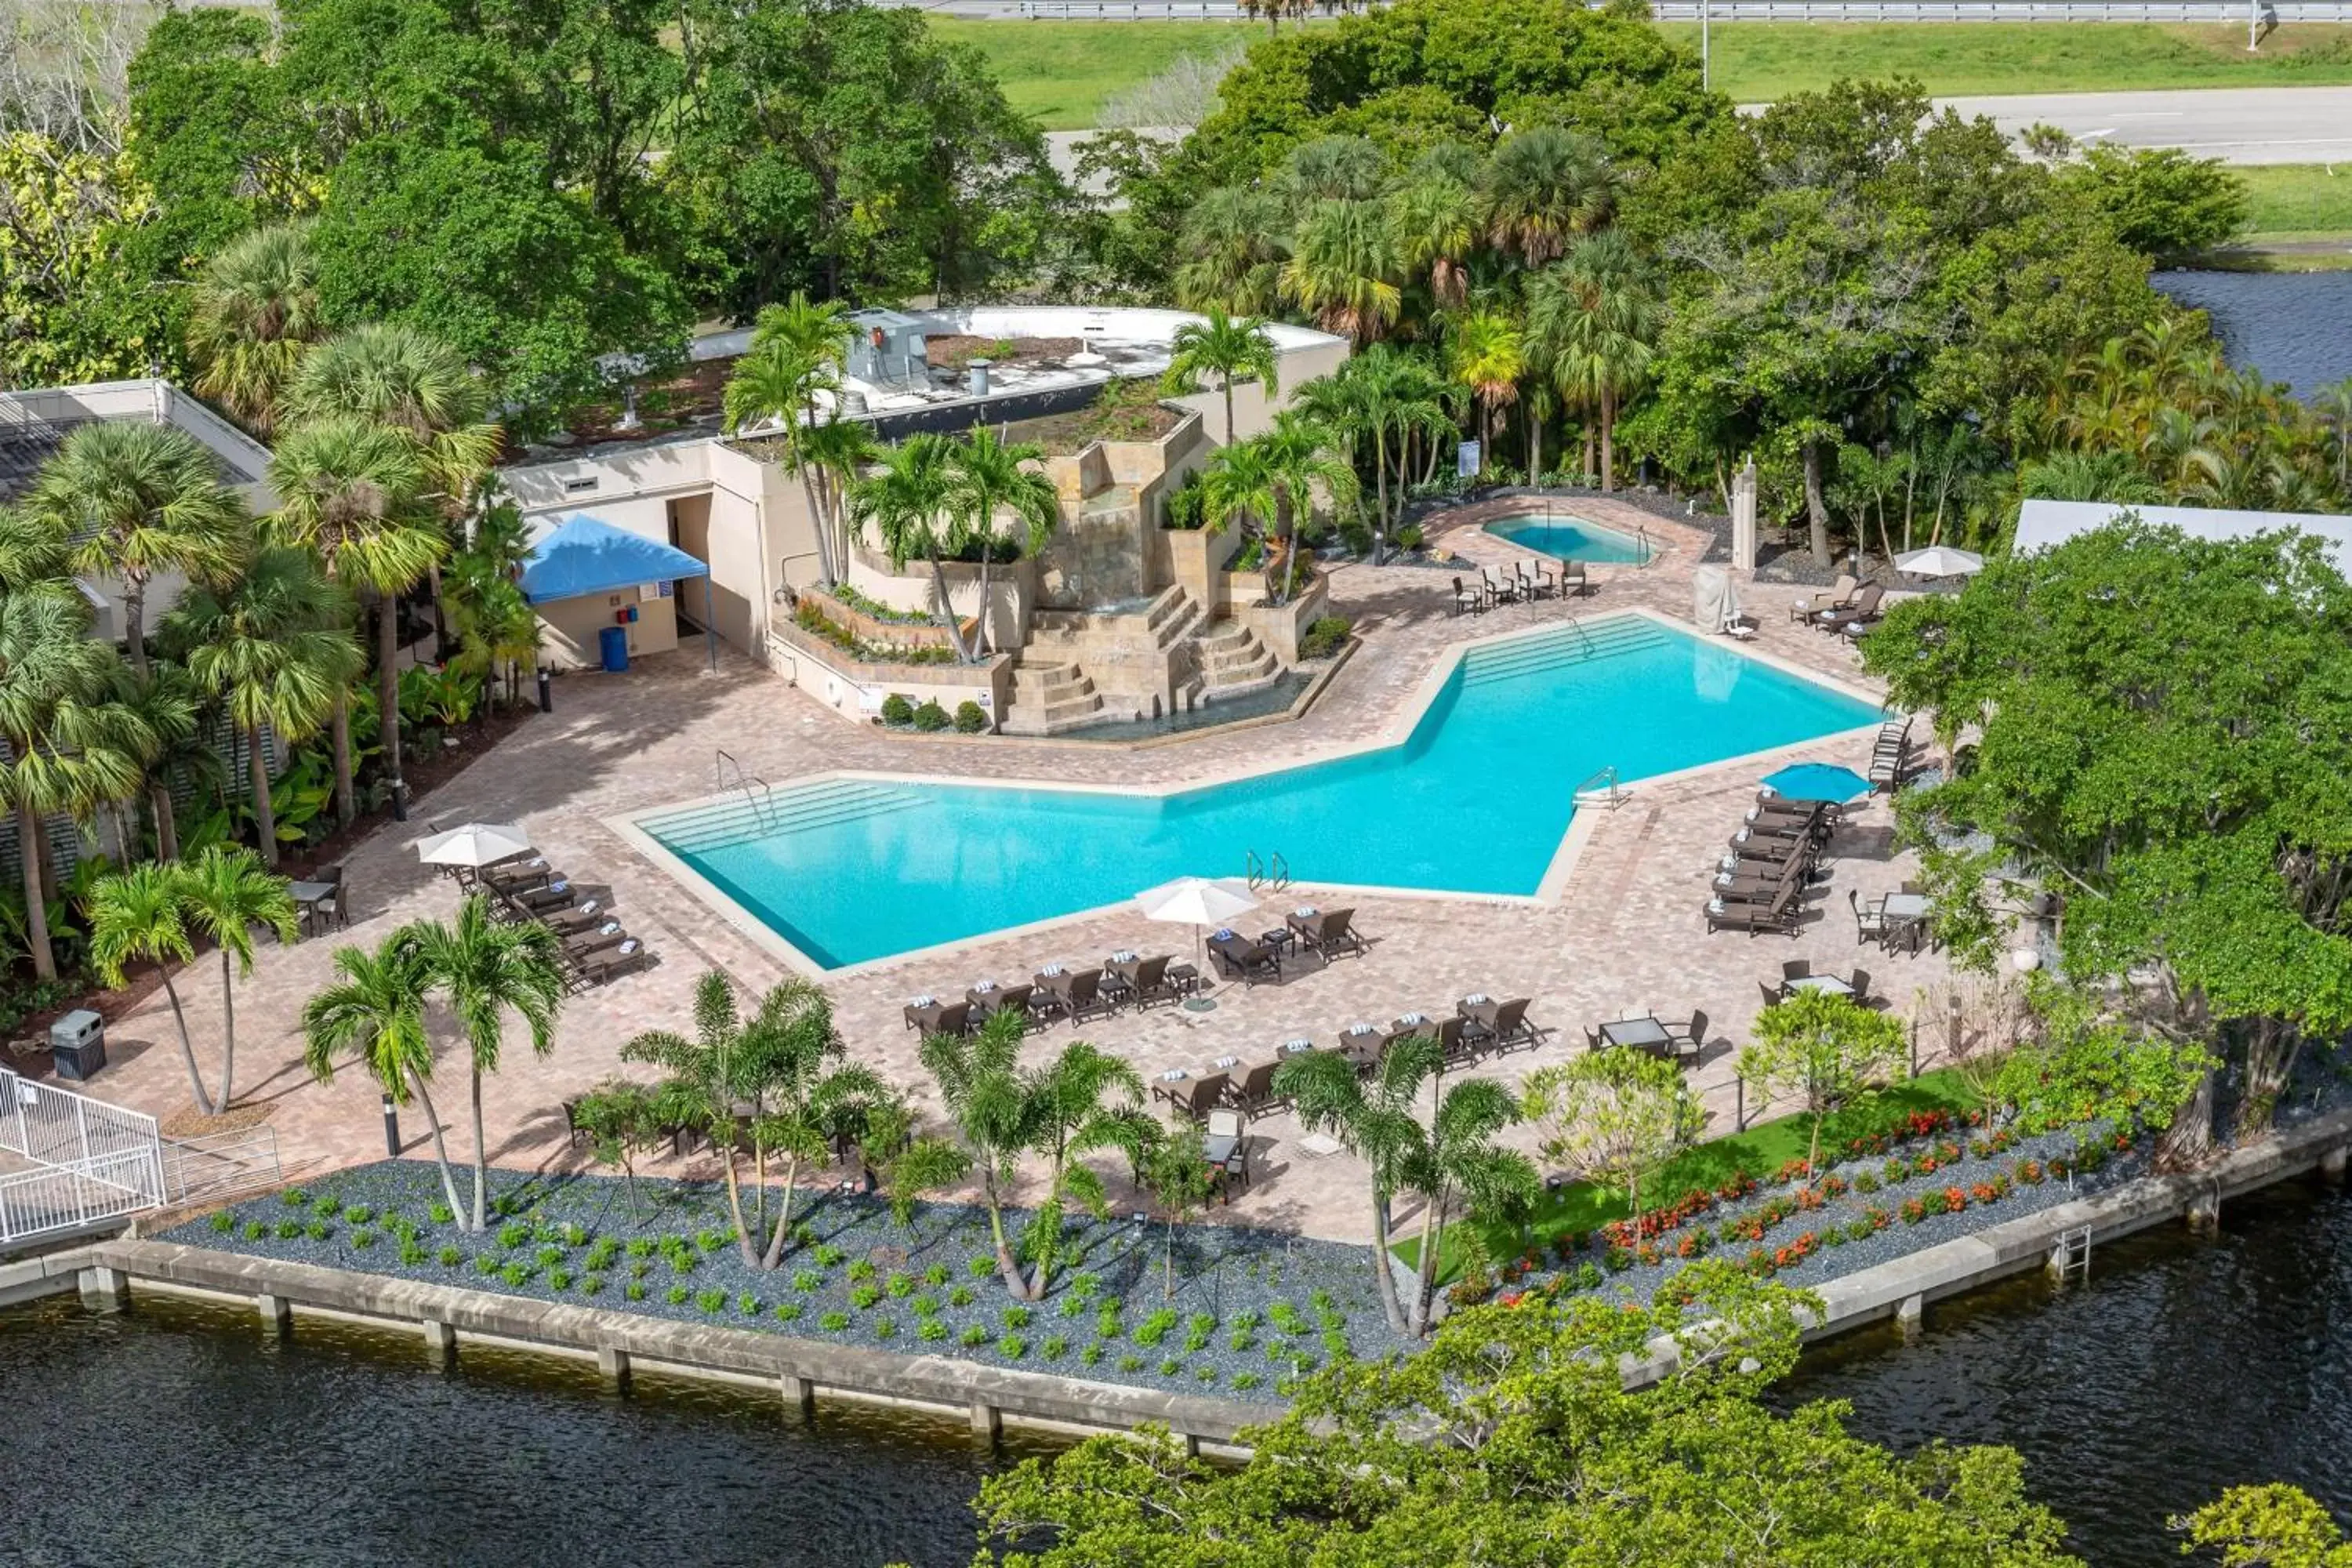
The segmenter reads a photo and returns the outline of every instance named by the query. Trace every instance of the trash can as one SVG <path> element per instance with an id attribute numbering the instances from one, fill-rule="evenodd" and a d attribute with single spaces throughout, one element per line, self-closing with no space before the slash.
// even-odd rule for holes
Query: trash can
<path id="1" fill-rule="evenodd" d="M 602 668 L 604 671 L 614 673 L 625 672 L 628 668 L 627 635 L 625 626 L 613 626 L 601 628 L 599 637 Z"/>
<path id="2" fill-rule="evenodd" d="M 89 1079 L 106 1066 L 104 1021 L 97 1012 L 82 1008 L 65 1015 L 51 1026 L 50 1039 L 55 1072 L 59 1079 L 79 1081 Z"/>

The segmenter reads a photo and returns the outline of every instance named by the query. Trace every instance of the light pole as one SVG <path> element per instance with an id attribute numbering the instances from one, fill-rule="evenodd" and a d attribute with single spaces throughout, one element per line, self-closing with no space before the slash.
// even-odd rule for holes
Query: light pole
<path id="1" fill-rule="evenodd" d="M 1700 0 L 1702 69 L 1702 89 L 1708 88 L 1711 84 L 1709 38 L 1710 0 Z"/>

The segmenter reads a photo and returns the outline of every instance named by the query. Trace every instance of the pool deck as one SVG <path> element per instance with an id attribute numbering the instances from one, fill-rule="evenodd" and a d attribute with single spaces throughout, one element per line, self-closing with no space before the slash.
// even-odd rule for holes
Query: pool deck
<path id="1" fill-rule="evenodd" d="M 1450 574 L 1423 568 L 1343 566 L 1329 578 L 1334 611 L 1357 616 L 1364 643 L 1307 715 L 1294 722 L 1145 750 L 893 735 L 853 724 L 739 656 L 705 676 L 699 648 L 642 662 L 625 677 L 566 676 L 552 716 L 537 718 L 345 858 L 351 931 L 285 949 L 265 946 L 236 998 L 240 1100 L 267 1102 L 289 1173 L 305 1174 L 379 1157 L 383 1143 L 374 1087 L 354 1071 L 318 1087 L 300 1067 L 299 1005 L 330 980 L 336 946 L 377 942 L 402 921 L 453 910 L 456 885 L 419 868 L 408 845 L 432 823 L 518 820 L 583 890 L 599 894 L 658 957 L 652 968 L 572 1000 L 544 1060 L 516 1040 L 483 1095 L 494 1162 L 522 1170 L 575 1168 L 559 1102 L 619 1070 L 619 1046 L 643 1029 L 684 1026 L 695 980 L 710 966 L 761 989 L 791 970 L 627 845 L 614 819 L 709 793 L 719 747 L 771 784 L 835 771 L 920 773 L 1075 784 L 1172 785 L 1310 761 L 1388 732 L 1454 642 L 1635 606 L 1689 625 L 1689 569 L 1706 536 L 1606 502 L 1579 501 L 1577 510 L 1606 526 L 1646 525 L 1670 550 L 1649 568 L 1594 567 L 1595 597 L 1503 607 L 1477 618 L 1450 616 Z M 1858 946 L 1845 896 L 1892 891 L 1914 868 L 1890 851 L 1891 812 L 1882 797 L 1854 809 L 1832 850 L 1833 879 L 1798 939 L 1706 933 L 1700 912 L 1709 871 L 1765 766 L 1737 761 L 1639 785 L 1620 808 L 1580 813 L 1564 896 L 1557 903 L 1394 893 L 1352 899 L 1370 954 L 1253 989 L 1219 985 L 1213 1012 L 1158 1009 L 1034 1033 L 1027 1051 L 1039 1060 L 1077 1034 L 1128 1057 L 1148 1079 L 1172 1067 L 1199 1071 L 1226 1054 L 1258 1060 L 1293 1036 L 1329 1042 L 1349 1022 L 1449 1012 L 1463 994 L 1528 995 L 1549 1038 L 1478 1070 L 1508 1081 L 1583 1048 L 1582 1028 L 1630 1005 L 1674 1021 L 1706 1012 L 1709 1046 L 1694 1076 L 1717 1130 L 1732 1120 L 1732 1056 L 1784 959 L 1805 957 L 1820 971 L 1870 970 L 1874 992 L 1907 1015 L 1918 989 L 1947 973 L 1938 956 L 1893 956 Z M 1048 961 L 1092 962 L 1116 948 L 1168 952 L 1185 933 L 1116 911 L 859 967 L 827 981 L 849 1053 L 929 1100 L 901 1005 L 915 993 L 955 994 L 982 976 L 1012 982 Z M 1370 1238 L 1364 1173 L 1349 1155 L 1306 1156 L 1295 1121 L 1282 1114 L 1253 1124 L 1255 1184 L 1214 1216 L 1358 1242 Z M 189 1100 L 168 1005 L 159 991 L 110 1027 L 110 1066 L 89 1088 L 100 1096 L 166 1117 Z M 1757 584 L 1743 591 L 1760 632 L 1750 651 L 1868 694 L 1853 649 L 1786 619 L 1787 589 Z M 207 1070 L 216 1073 L 220 1002 L 216 966 L 191 969 L 178 987 Z M 463 1075 L 450 1068 L 436 1089 L 455 1157 L 468 1147 Z M 1863 767 L 1871 742 L 1859 733 L 1790 752 Z M 1450 540 L 1464 556 L 1496 563 L 1522 552 L 1472 529 Z M 414 1108 L 403 1117 L 410 1154 L 430 1155 Z M 1268 902 L 1266 925 L 1307 891 Z"/>

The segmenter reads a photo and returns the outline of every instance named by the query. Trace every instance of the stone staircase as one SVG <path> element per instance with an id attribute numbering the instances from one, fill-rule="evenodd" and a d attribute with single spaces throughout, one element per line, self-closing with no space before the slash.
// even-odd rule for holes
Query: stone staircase
<path id="1" fill-rule="evenodd" d="M 1268 687 L 1282 674 L 1278 659 L 1248 627 L 1229 620 L 1212 621 L 1181 586 L 1171 586 L 1146 603 L 1104 610 L 1039 610 L 1032 614 L 1028 640 L 1013 663 L 1013 687 L 1001 728 L 1007 733 L 1045 737 L 1091 724 L 1190 711 L 1203 704 Z"/>
<path id="2" fill-rule="evenodd" d="M 1198 653 L 1198 682 L 1201 700 L 1211 701 L 1264 689 L 1273 683 L 1282 672 L 1278 659 L 1248 627 L 1234 621 L 1212 623 L 1195 635 L 1194 641 Z"/>
<path id="3" fill-rule="evenodd" d="M 1024 650 L 1011 665 L 1012 681 L 1000 727 L 1007 734 L 1045 736 L 1103 721 L 1103 699 L 1078 664 L 1049 653 L 1040 656 Z"/>

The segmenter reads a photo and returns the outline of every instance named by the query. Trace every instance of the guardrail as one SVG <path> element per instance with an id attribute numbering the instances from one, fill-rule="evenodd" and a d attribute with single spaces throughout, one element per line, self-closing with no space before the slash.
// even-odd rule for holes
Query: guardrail
<path id="1" fill-rule="evenodd" d="M 274 1129 L 262 1125 L 236 1131 L 163 1141 L 161 1151 L 167 1202 L 175 1206 L 276 1186 L 283 1177 Z"/>
<path id="2" fill-rule="evenodd" d="M 11 1069 L 0 1069 L 0 1150 L 31 1165 L 0 1178 L 0 1243 L 10 1245 L 45 1236 L 64 1235 L 162 1205 L 165 1192 L 161 1138 L 154 1119 L 51 1084 L 33 1084 Z"/>
<path id="3" fill-rule="evenodd" d="M 2352 0 L 1652 0 L 1652 15 L 1660 21 L 1870 23 L 2154 23 L 2243 26 L 2255 20 L 2267 26 L 2298 23 L 2352 24 Z M 1230 0 L 1019 0 L 1018 16 L 1024 19 L 1128 21 L 1249 21 L 1254 19 Z"/>

